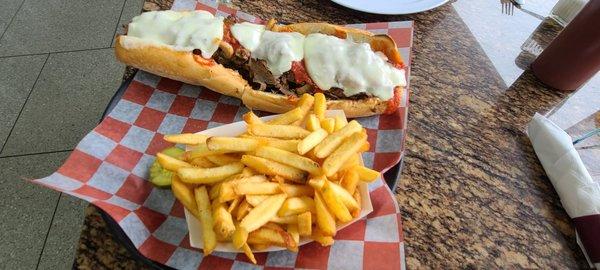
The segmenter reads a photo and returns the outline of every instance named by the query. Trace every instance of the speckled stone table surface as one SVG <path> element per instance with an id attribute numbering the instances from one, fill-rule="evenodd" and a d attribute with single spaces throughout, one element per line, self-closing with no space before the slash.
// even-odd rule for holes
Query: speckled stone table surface
<path id="1" fill-rule="evenodd" d="M 396 191 L 403 219 L 407 268 L 581 268 L 587 265 L 575 241 L 573 228 L 540 164 L 524 131 L 525 126 L 535 112 L 543 112 L 559 103 L 567 94 L 550 89 L 539 83 L 527 68 L 534 55 L 522 46 L 529 38 L 542 48 L 561 28 L 534 15 L 544 12 L 544 7 L 533 6 L 533 10 L 521 11 L 516 8 L 514 16 L 503 15 L 498 1 L 457 1 L 428 12 L 406 16 L 383 16 L 357 12 L 329 2 L 283 0 L 279 1 L 233 1 L 233 5 L 249 13 L 286 22 L 307 21 L 324 21 L 341 24 L 350 23 L 407 20 L 415 21 L 409 121 L 404 166 L 400 183 Z M 103 268 L 139 269 L 145 267 L 115 240 L 94 207 L 89 206 L 75 262 L 75 267 L 96 269 Z M 144 7 L 148 10 L 170 8 L 170 1 L 148 1 Z"/>

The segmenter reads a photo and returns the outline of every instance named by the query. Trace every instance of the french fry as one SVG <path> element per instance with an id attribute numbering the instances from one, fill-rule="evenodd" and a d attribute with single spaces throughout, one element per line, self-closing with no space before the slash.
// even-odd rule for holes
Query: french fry
<path id="1" fill-rule="evenodd" d="M 285 247 L 289 249 L 293 249 L 297 247 L 297 245 L 293 238 L 289 233 L 284 230 L 280 228 L 268 227 L 265 226 L 258 229 L 249 233 L 248 240 L 247 242 L 250 244 L 260 244 L 267 243 L 278 246 Z"/>
<path id="2" fill-rule="evenodd" d="M 279 183 L 281 184 L 285 183 L 285 179 L 282 177 L 278 175 L 275 175 L 270 178 L 271 183 L 272 182 Z"/>
<path id="3" fill-rule="evenodd" d="M 285 194 L 280 194 L 274 195 L 266 199 L 256 207 L 251 210 L 243 219 L 237 227 L 233 237 L 233 243 L 236 248 L 241 248 L 246 241 L 248 237 L 248 232 L 253 231 L 259 228 L 273 218 L 285 200 L 286 196 Z"/>
<path id="4" fill-rule="evenodd" d="M 263 124 L 263 121 L 252 111 L 250 111 L 243 115 L 243 120 L 248 124 Z"/>
<path id="5" fill-rule="evenodd" d="M 242 249 L 247 257 L 248 257 L 253 264 L 257 264 L 257 262 L 251 249 L 248 244 L 244 244 L 242 247 Z"/>
<path id="6" fill-rule="evenodd" d="M 268 244 L 253 244 L 251 245 L 252 249 L 252 250 L 257 251 L 264 251 L 270 247 L 272 245 Z"/>
<path id="7" fill-rule="evenodd" d="M 351 193 L 350 193 L 345 189 L 341 186 L 335 183 L 331 182 L 330 182 L 325 185 L 328 185 L 339 200 L 347 207 L 349 211 L 352 211 L 360 208 L 360 205 L 354 199 L 352 194 L 355 192 Z"/>
<path id="8" fill-rule="evenodd" d="M 293 215 L 291 216 L 286 216 L 284 217 L 276 216 L 271 219 L 270 222 L 272 222 L 280 224 L 288 224 L 297 223 L 298 221 L 297 216 L 293 216 Z"/>
<path id="9" fill-rule="evenodd" d="M 340 183 L 341 179 L 341 171 L 337 170 L 339 171 L 337 172 L 331 176 L 328 177 L 328 179 L 332 182 L 336 183 Z"/>
<path id="10" fill-rule="evenodd" d="M 319 243 L 323 246 L 328 246 L 332 245 L 334 241 L 332 236 L 327 235 L 317 227 L 313 231 L 313 235 L 312 233 L 311 238 Z"/>
<path id="11" fill-rule="evenodd" d="M 314 103 L 314 96 L 310 95 L 311 94 L 304 93 L 300 98 L 299 102 L 297 103 L 297 107 L 299 107 L 306 111 L 306 113 L 310 112 L 313 107 Z"/>
<path id="12" fill-rule="evenodd" d="M 285 200 L 286 196 L 283 194 L 279 194 L 271 196 L 262 202 L 256 207 L 252 209 L 244 219 L 240 222 L 239 227 L 247 230 L 248 231 L 253 231 L 259 228 L 270 220 L 276 216 L 278 210 L 281 206 Z"/>
<path id="13" fill-rule="evenodd" d="M 346 171 L 342 178 L 341 183 L 342 187 L 346 190 L 347 190 L 349 194 L 354 194 L 354 192 L 360 179 L 358 174 L 356 170 L 351 169 Z"/>
<path id="14" fill-rule="evenodd" d="M 336 232 L 336 223 L 334 218 L 325 204 L 323 197 L 319 191 L 315 191 L 315 197 L 314 197 L 316 212 L 316 222 L 319 228 L 327 235 L 335 236 Z"/>
<path id="15" fill-rule="evenodd" d="M 266 137 L 257 136 L 249 135 L 243 135 L 242 137 L 255 139 L 259 141 L 260 141 L 261 144 L 281 149 L 287 151 L 291 152 L 295 152 L 297 151 L 297 147 L 298 143 L 302 140 L 296 139 L 281 139 Z"/>
<path id="16" fill-rule="evenodd" d="M 236 212 L 236 220 L 240 221 L 241 220 L 247 215 L 252 208 L 252 207 L 247 201 L 243 200 L 239 205 Z"/>
<path id="17" fill-rule="evenodd" d="M 323 175 L 316 177 L 309 180 L 308 183 L 313 189 L 317 190 L 321 190 L 325 183 L 325 181 L 328 179 Z"/>
<path id="18" fill-rule="evenodd" d="M 289 125 L 279 125 L 257 124 L 248 125 L 248 132 L 253 135 L 260 136 L 276 138 L 289 139 L 301 139 L 307 136 L 310 132 L 307 130 L 297 126 Z"/>
<path id="19" fill-rule="evenodd" d="M 204 157 L 204 159 L 208 160 L 210 162 L 219 166 L 221 166 L 240 161 L 240 158 L 231 155 L 225 154 L 222 154 L 218 155 L 212 155 Z"/>
<path id="20" fill-rule="evenodd" d="M 248 203 L 254 207 L 258 205 L 259 204 L 267 198 L 268 198 L 268 195 L 246 195 L 245 198 Z"/>
<path id="21" fill-rule="evenodd" d="M 215 200 L 212 200 L 211 202 L 210 200 L 211 206 L 213 216 L 213 220 L 214 222 L 214 217 L 215 209 L 221 205 L 225 205 L 221 203 L 219 203 Z M 210 195 L 209 194 L 209 199 L 210 199 Z M 218 234 L 217 236 L 219 236 Z M 208 192 L 208 189 L 207 190 Z"/>
<path id="22" fill-rule="evenodd" d="M 217 166 L 216 165 L 205 157 L 197 157 L 190 160 L 189 159 L 189 163 L 197 167 L 205 168 L 209 168 Z"/>
<path id="23" fill-rule="evenodd" d="M 336 116 L 335 117 L 335 126 L 334 130 L 337 131 L 341 129 L 346 125 L 348 124 L 348 123 L 347 119 L 344 116 L 338 115 Z"/>
<path id="24" fill-rule="evenodd" d="M 315 93 L 314 96 L 314 113 L 320 121 L 321 120 L 325 117 L 324 116 L 326 109 L 326 101 L 325 97 L 323 93 Z"/>
<path id="25" fill-rule="evenodd" d="M 244 167 L 245 166 L 241 163 L 238 162 L 218 167 L 210 168 L 179 168 L 177 171 L 178 176 L 180 177 L 182 181 L 187 183 L 194 184 L 210 184 L 219 182 L 230 176 L 241 173 Z"/>
<path id="26" fill-rule="evenodd" d="M 323 161 L 322 169 L 326 176 L 331 176 L 336 173 L 345 162 L 347 162 L 350 157 L 356 153 L 361 146 L 367 139 L 367 134 L 362 132 L 358 132 L 353 134 L 349 137 L 345 139 L 341 145 Z"/>
<path id="27" fill-rule="evenodd" d="M 314 114 L 309 114 L 306 121 L 306 126 L 307 130 L 311 131 L 315 131 L 316 130 L 321 129 L 320 121 L 316 115 Z"/>
<path id="28" fill-rule="evenodd" d="M 214 151 L 240 152 L 254 151 L 259 145 L 259 141 L 251 138 L 227 137 L 211 137 L 205 142 L 209 150 Z"/>
<path id="29" fill-rule="evenodd" d="M 272 230 L 277 233 L 283 238 L 285 245 L 286 248 L 292 251 L 296 252 L 298 251 L 298 247 L 297 243 L 290 234 L 279 225 L 275 223 L 269 222 L 262 227 L 264 228 Z"/>
<path id="30" fill-rule="evenodd" d="M 314 148 L 313 149 L 304 154 L 304 156 L 305 156 L 311 159 L 320 164 L 322 164 L 322 162 L 324 159 L 319 158 L 315 156 L 314 151 L 315 153 Z"/>
<path id="31" fill-rule="evenodd" d="M 312 196 L 313 192 L 313 188 L 309 186 L 305 185 L 284 184 L 280 184 L 279 186 L 282 191 L 289 197 Z"/>
<path id="32" fill-rule="evenodd" d="M 330 185 L 331 183 L 326 181 L 321 191 L 323 196 L 324 201 L 328 208 L 336 218 L 342 222 L 346 222 L 351 221 L 352 217 L 348 209 L 342 201 L 337 197 L 335 192 L 332 189 Z"/>
<path id="33" fill-rule="evenodd" d="M 370 144 L 367 140 L 361 147 L 358 151 L 361 152 L 365 152 L 369 150 L 370 148 Z"/>
<path id="34" fill-rule="evenodd" d="M 192 165 L 184 161 L 178 159 L 159 152 L 159 153 L 156 154 L 157 159 L 159 163 L 164 169 L 176 172 L 179 168 L 192 167 Z"/>
<path id="35" fill-rule="evenodd" d="M 254 170 L 248 167 L 246 167 L 242 170 L 242 174 L 244 177 L 248 177 L 253 176 L 257 174 Z"/>
<path id="36" fill-rule="evenodd" d="M 273 194 L 282 193 L 279 184 L 271 182 L 251 183 L 253 182 L 242 182 L 234 185 L 234 190 L 237 195 L 269 195 Z"/>
<path id="37" fill-rule="evenodd" d="M 377 179 L 380 175 L 380 173 L 376 171 L 366 167 L 362 166 L 357 166 L 353 168 L 358 174 L 361 181 L 370 182 L 371 182 Z"/>
<path id="38" fill-rule="evenodd" d="M 309 111 L 313 105 L 314 103 L 314 98 L 312 95 L 305 93 L 300 97 L 300 99 L 296 105 L 298 107 L 303 109 L 304 110 Z"/>
<path id="39" fill-rule="evenodd" d="M 287 231 L 288 233 L 292 238 L 296 244 L 297 246 L 299 243 L 300 239 L 300 235 L 298 229 L 298 224 L 288 224 L 287 227 Z"/>
<path id="40" fill-rule="evenodd" d="M 266 122 L 267 124 L 276 125 L 288 125 L 300 120 L 304 117 L 304 112 L 302 108 L 298 107 L 295 107 L 297 108 L 291 110 L 276 117 Z"/>
<path id="41" fill-rule="evenodd" d="M 320 121 L 321 128 L 325 130 L 330 134 L 334 132 L 335 126 L 335 120 L 332 118 L 325 118 Z"/>
<path id="42" fill-rule="evenodd" d="M 186 209 L 199 218 L 198 212 L 198 208 L 195 200 L 193 188 L 180 181 L 180 180 L 175 174 L 172 179 L 171 188 L 174 196 Z"/>
<path id="43" fill-rule="evenodd" d="M 253 244 L 252 246 L 255 251 L 261 251 L 265 250 L 270 247 L 270 244 Z"/>
<path id="44" fill-rule="evenodd" d="M 278 216 L 285 217 L 283 216 L 297 215 L 308 211 L 314 213 L 316 212 L 314 203 L 313 199 L 307 196 L 301 197 L 291 197 L 287 198 L 281 207 L 278 212 Z"/>
<path id="45" fill-rule="evenodd" d="M 224 204 L 218 204 L 213 210 L 214 229 L 219 237 L 225 240 L 229 240 L 235 231 L 235 226 L 231 215 L 226 209 Z"/>
<path id="46" fill-rule="evenodd" d="M 239 196 L 238 198 L 233 199 L 229 205 L 227 210 L 229 213 L 233 213 L 233 211 L 237 209 L 237 207 L 242 200 Z"/>
<path id="47" fill-rule="evenodd" d="M 211 210 L 211 206 L 207 190 L 204 186 L 200 186 L 194 190 L 195 192 L 195 197 L 198 208 L 202 229 L 203 241 L 204 246 L 203 249 L 205 255 L 211 254 L 215 247 L 217 243 L 216 239 L 216 235 L 213 229 L 214 224 L 212 215 Z"/>
<path id="48" fill-rule="evenodd" d="M 306 153 L 312 149 L 328 136 L 327 130 L 321 129 L 320 128 L 312 132 L 301 141 L 298 143 L 297 152 L 302 155 L 306 154 Z"/>
<path id="49" fill-rule="evenodd" d="M 360 165 L 360 154 L 357 153 L 357 154 L 352 155 L 348 161 L 343 164 L 342 167 L 340 167 L 339 171 L 345 171 L 349 170 L 354 167 Z"/>
<path id="50" fill-rule="evenodd" d="M 299 235 L 306 236 L 308 236 L 312 234 L 312 213 L 308 211 L 297 216 L 298 221 L 298 225 L 297 226 Z"/>
<path id="51" fill-rule="evenodd" d="M 219 196 L 221 185 L 222 187 L 223 182 L 220 182 L 210 187 L 209 192 L 209 197 L 211 200 L 215 200 Z"/>
<path id="52" fill-rule="evenodd" d="M 268 140 L 267 139 L 266 145 L 272 147 L 291 152 L 296 153 L 297 149 L 297 146 L 300 141 L 301 140 L 283 140 L 270 138 L 272 139 Z"/>
<path id="53" fill-rule="evenodd" d="M 333 133 L 328 136 L 319 144 L 314 148 L 315 155 L 320 158 L 325 158 L 331 154 L 334 150 L 340 146 L 345 139 L 349 137 L 353 134 L 358 132 L 362 130 L 362 126 L 355 120 L 352 120 L 345 126 L 341 129 Z"/>
<path id="54" fill-rule="evenodd" d="M 195 145 L 192 149 L 192 150 L 185 152 L 184 157 L 185 160 L 190 160 L 194 159 L 198 157 L 203 157 L 211 155 L 220 154 L 230 153 L 232 151 L 218 150 L 212 150 L 208 149 L 208 147 L 206 143 L 202 143 Z"/>
<path id="55" fill-rule="evenodd" d="M 232 244 L 233 244 L 235 248 L 239 249 L 244 247 L 244 245 L 247 245 L 247 241 L 249 233 L 247 229 L 238 226 L 232 237 Z"/>
<path id="56" fill-rule="evenodd" d="M 182 134 L 174 134 L 164 135 L 163 139 L 166 141 L 173 143 L 185 144 L 189 145 L 193 145 L 197 144 L 204 143 L 208 137 L 207 135 L 200 134 L 184 133 Z"/>
<path id="57" fill-rule="evenodd" d="M 252 182 L 254 183 L 267 182 L 267 178 L 263 175 L 255 175 L 253 176 L 236 178 L 223 182 L 219 190 L 219 195 L 217 199 L 221 204 L 228 201 L 233 200 L 239 197 L 235 192 L 234 187 L 238 184 L 242 182 Z"/>
<path id="58" fill-rule="evenodd" d="M 241 162 L 245 165 L 255 170 L 260 173 L 268 175 L 279 175 L 289 180 L 296 181 L 301 181 L 305 178 L 306 174 L 302 170 L 283 164 L 263 158 L 255 156 L 249 155 L 242 155 Z"/>
<path id="59" fill-rule="evenodd" d="M 361 205 L 362 203 L 361 199 L 362 200 L 359 189 L 354 191 L 353 197 L 358 204 Z M 357 208 L 351 212 L 351 215 L 355 218 L 359 216 L 361 211 L 361 208 Z"/>
<path id="60" fill-rule="evenodd" d="M 302 118 L 292 124 L 296 125 L 301 125 L 304 120 L 305 119 L 306 119 L 312 108 L 314 103 L 314 97 L 311 95 L 306 93 L 301 96 L 301 97 L 299 101 L 296 106 L 302 109 Z"/>
<path id="61" fill-rule="evenodd" d="M 308 158 L 286 151 L 277 148 L 266 146 L 261 146 L 256 149 L 255 154 L 256 156 L 264 158 L 278 162 L 292 167 L 306 171 L 312 174 L 316 174 L 320 172 L 320 168 L 319 164 Z"/>

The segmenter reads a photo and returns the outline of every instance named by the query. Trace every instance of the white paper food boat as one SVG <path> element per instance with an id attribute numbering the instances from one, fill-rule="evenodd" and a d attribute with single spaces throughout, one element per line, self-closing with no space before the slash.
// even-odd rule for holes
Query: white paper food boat
<path id="1" fill-rule="evenodd" d="M 203 249 L 203 239 L 200 221 L 185 209 L 185 216 L 188 227 L 191 247 Z M 337 229 L 339 230 L 348 226 L 366 216 L 373 211 L 367 183 L 360 181 L 358 188 L 362 199 L 361 202 L 361 210 L 360 215 L 349 222 L 342 224 L 338 224 Z M 246 131 L 246 123 L 243 121 L 233 123 L 202 131 L 197 133 L 213 136 L 236 136 Z M 234 248 L 231 242 L 218 242 L 215 251 L 226 252 L 240 253 L 243 251 Z M 345 117 L 343 110 L 330 110 L 326 112 L 326 116 L 333 117 L 340 115 Z M 268 248 L 260 251 L 252 251 L 255 252 L 267 252 L 284 250 L 287 248 L 275 246 L 272 246 Z M 314 241 L 308 237 L 301 236 L 299 246 Z M 277 116 L 277 115 L 262 117 L 261 119 L 266 121 Z M 362 158 L 360 162 L 362 163 Z"/>

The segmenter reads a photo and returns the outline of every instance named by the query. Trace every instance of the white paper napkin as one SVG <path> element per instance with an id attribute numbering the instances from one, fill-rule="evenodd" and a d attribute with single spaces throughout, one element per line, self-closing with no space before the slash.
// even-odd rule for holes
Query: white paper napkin
<path id="1" fill-rule="evenodd" d="M 571 218 L 595 214 L 600 214 L 600 184 L 594 181 L 585 167 L 572 143 L 572 138 L 564 131 L 545 117 L 537 113 L 533 118 L 528 127 L 528 134 L 534 149 L 543 167 L 552 183 L 560 198 L 563 206 Z"/>
<path id="2" fill-rule="evenodd" d="M 589 215 L 600 214 L 600 183 L 594 182 L 573 145 L 571 137 L 564 131 L 545 117 L 537 113 L 533 118 L 528 127 L 528 135 L 535 151 L 542 165 L 560 198 L 563 206 L 566 211 L 571 218 L 575 218 Z M 585 254 L 585 249 L 579 240 L 577 239 L 580 246 Z M 589 259 L 590 266 L 593 266 Z"/>

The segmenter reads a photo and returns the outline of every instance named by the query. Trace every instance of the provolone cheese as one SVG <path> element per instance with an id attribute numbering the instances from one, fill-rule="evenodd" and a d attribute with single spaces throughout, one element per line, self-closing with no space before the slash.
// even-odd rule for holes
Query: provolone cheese
<path id="1" fill-rule="evenodd" d="M 254 24 L 246 22 L 242 22 L 244 23 L 235 24 L 230 28 L 231 32 L 238 42 L 245 48 L 251 52 L 255 50 L 258 46 L 260 44 L 260 40 L 262 35 L 265 30 L 265 25 Z"/>
<path id="2" fill-rule="evenodd" d="M 296 32 L 279 32 L 265 31 L 262 35 L 260 44 L 255 50 L 251 52 L 251 56 L 258 59 L 266 60 L 267 66 L 273 75 L 279 76 L 288 71 L 291 70 L 292 62 L 302 60 L 304 53 L 303 47 L 304 39 L 304 35 Z"/>
<path id="3" fill-rule="evenodd" d="M 220 41 L 223 39 L 223 17 L 215 17 L 211 13 L 204 11 L 183 12 L 167 11 L 154 11 L 142 13 L 141 15 L 134 17 L 128 27 L 128 36 L 137 37 L 148 43 L 152 43 L 172 46 L 174 50 L 191 51 L 195 49 L 200 49 L 203 58 L 210 58 L 218 50 Z"/>
<path id="4" fill-rule="evenodd" d="M 317 33 L 306 36 L 304 46 L 305 65 L 308 73 L 311 78 L 320 89 L 325 90 L 335 87 L 343 89 L 345 97 L 364 92 L 373 94 L 383 100 L 388 100 L 393 97 L 395 86 L 406 86 L 404 70 L 395 68 L 382 57 L 374 52 L 368 43 L 356 43 L 347 39 L 342 39 L 332 36 Z"/>
<path id="5" fill-rule="evenodd" d="M 291 70 L 292 62 L 302 60 L 304 52 L 303 47 L 304 39 L 304 35 L 296 32 L 279 32 L 265 31 L 264 26 L 250 23 L 235 24 L 231 29 L 233 36 L 239 41 L 242 46 L 251 52 L 251 57 L 256 59 L 265 60 L 269 69 L 274 76 L 279 76 L 288 71 Z"/>

